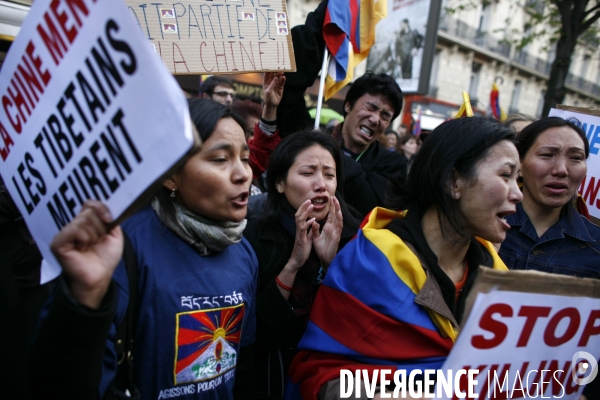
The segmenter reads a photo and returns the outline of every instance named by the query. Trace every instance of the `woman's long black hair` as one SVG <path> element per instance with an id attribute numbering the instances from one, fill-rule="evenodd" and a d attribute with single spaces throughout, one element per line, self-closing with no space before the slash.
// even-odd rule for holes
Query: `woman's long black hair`
<path id="1" fill-rule="evenodd" d="M 461 225 L 461 216 L 458 210 L 457 203 L 450 190 L 453 173 L 471 180 L 477 176 L 476 163 L 486 157 L 491 147 L 503 140 L 513 141 L 515 135 L 513 131 L 501 125 L 498 121 L 484 117 L 468 117 L 451 120 L 443 123 L 432 131 L 415 157 L 405 183 L 400 178 L 390 185 L 391 196 L 388 202 L 391 208 L 399 210 L 409 210 L 418 213 L 420 219 L 430 207 L 436 207 L 442 228 L 449 226 L 462 236 L 466 235 Z"/>

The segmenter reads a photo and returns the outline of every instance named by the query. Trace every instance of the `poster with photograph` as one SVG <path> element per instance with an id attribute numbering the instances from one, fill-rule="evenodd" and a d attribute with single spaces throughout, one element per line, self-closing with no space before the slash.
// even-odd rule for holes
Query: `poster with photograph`
<path id="1" fill-rule="evenodd" d="M 377 73 L 386 73 L 392 75 L 405 93 L 423 93 L 427 91 L 431 69 L 431 63 L 435 49 L 440 6 L 440 0 L 389 0 L 388 5 L 388 17 L 379 22 L 376 31 L 376 41 L 370 52 L 367 62 L 367 69 Z"/>

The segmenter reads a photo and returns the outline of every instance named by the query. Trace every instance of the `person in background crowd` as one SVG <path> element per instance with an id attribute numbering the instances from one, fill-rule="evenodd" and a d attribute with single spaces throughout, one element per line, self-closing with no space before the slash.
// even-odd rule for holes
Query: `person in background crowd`
<path id="1" fill-rule="evenodd" d="M 21 323 L 19 287 L 13 275 L 11 267 L 8 261 L 5 257 L 0 257 L 0 318 L 3 322 L 3 329 L 0 329 L 0 354 L 2 354 L 2 364 L 0 367 L 0 373 L 4 382 L 3 389 L 3 397 L 10 399 L 29 399 L 28 390 L 28 386 L 24 381 L 23 367 L 18 365 L 24 361 L 23 354 L 25 347 L 17 344 L 21 341 L 20 330 L 16 328 Z"/>
<path id="2" fill-rule="evenodd" d="M 378 141 L 383 148 L 387 148 L 387 137 L 385 132 L 382 132 L 377 136 L 376 141 Z M 337 131 L 332 131 L 332 134 L 336 132 Z"/>
<path id="3" fill-rule="evenodd" d="M 331 134 L 335 129 L 341 122 L 338 120 L 334 118 L 327 123 L 326 127 L 326 131 Z"/>
<path id="4" fill-rule="evenodd" d="M 263 111 L 263 107 L 256 103 L 248 99 L 244 100 L 235 99 L 232 104 L 231 111 L 238 115 L 244 120 L 245 128 L 245 135 L 248 142 L 249 143 L 254 140 L 254 133 L 260 120 Z M 253 196 L 262 193 L 259 182 L 253 179 L 250 188 L 250 195 Z M 256 159 L 256 157 L 251 155 L 250 162 L 251 168 Z"/>
<path id="5" fill-rule="evenodd" d="M 503 125 L 510 128 L 514 130 L 517 135 L 527 126 L 537 120 L 533 117 L 525 114 L 518 113 L 516 114 L 511 114 L 503 121 Z"/>
<path id="6" fill-rule="evenodd" d="M 409 129 L 408 131 L 408 126 L 405 124 L 403 123 L 399 125 L 398 131 L 398 135 L 401 137 L 405 135 L 410 134 Z"/>
<path id="7" fill-rule="evenodd" d="M 394 153 L 397 149 L 398 141 L 398 135 L 395 131 L 391 130 L 387 130 L 385 133 L 386 143 L 385 147 L 390 151 L 394 151 Z"/>
<path id="8" fill-rule="evenodd" d="M 264 99 L 261 118 L 258 123 L 254 125 L 254 133 L 252 138 L 248 142 L 250 149 L 250 163 L 253 173 L 253 185 L 266 191 L 266 185 L 263 180 L 263 175 L 268 166 L 268 161 L 272 152 L 281 140 L 278 128 L 277 114 L 277 110 L 283 94 L 286 78 L 282 73 L 266 72 L 263 76 L 262 88 L 263 86 Z M 263 197 L 259 200 L 260 204 L 255 204 L 252 200 L 249 205 L 249 215 L 259 210 L 266 197 Z"/>
<path id="9" fill-rule="evenodd" d="M 256 126 L 259 122 L 263 112 L 263 108 L 260 104 L 256 103 L 248 99 L 244 100 L 236 99 L 233 102 L 231 107 L 233 112 L 241 117 L 245 122 L 245 128 L 246 138 L 249 140 L 254 137 L 254 131 Z"/>
<path id="10" fill-rule="evenodd" d="M 394 209 L 408 211 L 400 212 L 379 208 L 372 211 L 355 239 L 347 244 L 332 262 L 315 300 L 306 332 L 298 346 L 299 352 L 290 368 L 291 384 L 288 391 L 288 399 L 335 399 L 340 397 L 340 369 L 374 369 L 395 367 L 406 370 L 407 375 L 414 369 L 440 369 L 458 335 L 459 324 L 465 305 L 465 300 L 475 280 L 479 266 L 506 270 L 492 243 L 504 240 L 509 227 L 501 218 L 515 212 L 517 204 L 523 196 L 517 184 L 519 162 L 517 150 L 512 142 L 515 133 L 494 121 L 479 117 L 450 120 L 436 128 L 415 157 L 405 188 L 393 191 L 396 195 Z"/>
<path id="11" fill-rule="evenodd" d="M 412 160 L 414 156 L 417 152 L 418 148 L 417 138 L 410 134 L 402 136 L 399 141 L 398 146 L 401 155 L 403 155 L 408 164 Z"/>
<path id="12" fill-rule="evenodd" d="M 586 160 L 589 154 L 589 144 L 584 132 L 577 123 L 556 117 L 549 117 L 531 123 L 523 129 L 517 137 L 516 142 L 521 162 L 523 201 L 517 207 L 517 213 L 506 217 L 507 223 L 511 226 L 506 239 L 501 245 L 499 253 L 509 269 L 534 270 L 581 277 L 600 278 L 600 228 L 579 214 L 574 208 L 573 201 L 577 195 L 577 191 L 587 172 Z M 600 398 L 600 382 L 596 379 L 584 389 L 583 395 L 590 399 Z"/>
<path id="13" fill-rule="evenodd" d="M 418 137 L 420 142 L 420 146 L 422 146 L 425 141 L 430 134 L 432 132 L 428 130 L 421 130 L 421 132 Z M 416 151 L 418 152 L 420 148 L 419 146 L 419 149 Z"/>
<path id="14" fill-rule="evenodd" d="M 5 354 L 15 362 L 5 362 L 6 372 L 2 376 L 15 388 L 23 387 L 24 374 L 16 372 L 24 369 L 24 360 L 22 356 L 28 343 L 34 335 L 37 321 L 41 310 L 49 296 L 52 283 L 40 284 L 42 256 L 26 224 L 24 219 L 10 195 L 0 176 L 0 257 L 3 261 L 2 268 L 2 275 L 7 281 L 3 282 L 8 293 L 14 289 L 13 303 L 6 302 L 2 303 L 2 307 L 13 307 L 15 319 L 8 317 L 4 322 L 3 337 L 12 337 L 1 343 L 8 346 L 0 354 Z M 10 353 L 21 356 L 13 358 L 9 357 Z"/>
<path id="15" fill-rule="evenodd" d="M 401 169 L 406 169 L 405 161 L 398 153 L 388 151 L 377 140 L 378 136 L 386 130 L 401 111 L 403 101 L 402 92 L 394 79 L 390 75 L 367 73 L 354 81 L 347 93 L 344 102 L 344 122 L 336 127 L 334 134 L 343 146 L 344 192 L 352 195 L 347 199 L 348 203 L 364 215 L 374 207 L 383 204 L 388 181 Z M 296 58 L 296 73 L 285 73 L 286 80 L 285 91 L 277 111 L 278 127 L 283 137 L 297 131 L 311 128 L 311 119 L 304 100 L 304 94 L 307 88 L 313 85 L 320 71 L 325 46 L 322 31 L 327 5 L 327 0 L 321 2 L 315 11 L 308 14 L 304 25 L 298 25 L 290 30 Z"/>
<path id="16" fill-rule="evenodd" d="M 339 249 L 355 235 L 358 228 L 358 221 L 352 218 L 340 193 L 343 172 L 339 167 L 341 163 L 341 153 L 335 140 L 328 134 L 312 131 L 304 131 L 287 136 L 272 153 L 267 174 L 268 197 L 264 212 L 259 219 L 250 219 L 244 235 L 250 242 L 259 260 L 259 285 L 257 291 L 257 324 L 256 347 L 258 398 L 263 399 L 282 398 L 289 365 L 296 352 L 296 346 L 305 330 L 312 303 L 329 264 Z"/>
<path id="17" fill-rule="evenodd" d="M 125 399 L 119 379 L 128 375 L 128 362 L 121 363 L 117 358 L 115 337 L 127 319 L 128 303 L 135 297 L 138 310 L 131 319 L 135 324 L 133 335 L 133 381 L 144 399 L 170 398 L 177 394 L 187 394 L 186 399 L 207 399 L 254 398 L 253 357 L 249 350 L 254 343 L 255 327 L 255 301 L 258 265 L 254 251 L 243 237 L 251 171 L 248 164 L 249 150 L 245 139 L 243 121 L 226 107 L 211 100 L 196 99 L 190 102 L 190 114 L 203 142 L 200 148 L 168 178 L 151 202 L 122 225 L 109 231 L 106 226 L 111 220 L 108 208 L 98 201 L 87 201 L 79 215 L 59 232 L 52 242 L 52 251 L 64 269 L 54 296 L 47 309 L 29 353 L 28 375 L 35 398 L 84 399 L 112 398 L 117 389 Z M 129 292 L 131 275 L 138 276 L 137 292 Z M 207 384 L 201 391 L 196 382 L 215 382 L 219 378 L 219 384 Z M 125 261 L 121 260 L 125 241 Z"/>
<path id="18" fill-rule="evenodd" d="M 200 89 L 201 98 L 210 98 L 217 102 L 227 106 L 231 106 L 235 95 L 235 91 L 231 80 L 222 76 L 212 75 L 202 82 Z"/>

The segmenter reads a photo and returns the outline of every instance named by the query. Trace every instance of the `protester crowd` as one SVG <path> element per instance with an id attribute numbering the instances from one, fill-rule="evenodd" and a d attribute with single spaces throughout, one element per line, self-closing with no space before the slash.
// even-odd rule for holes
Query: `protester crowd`
<path id="1" fill-rule="evenodd" d="M 600 228 L 590 221 L 576 192 L 586 174 L 589 143 L 578 122 L 549 117 L 538 120 L 520 115 L 502 123 L 483 117 L 449 119 L 424 138 L 414 136 L 402 125 L 402 135 L 391 129 L 403 106 L 402 90 L 390 75 L 367 72 L 352 83 L 343 104 L 344 121 L 329 132 L 314 130 L 302 95 L 318 76 L 324 48 L 322 33 L 326 1 L 308 16 L 305 24 L 291 29 L 298 72 L 263 74 L 263 102 L 237 99 L 231 80 L 217 75 L 203 81 L 200 95 L 189 99 L 190 114 L 203 145 L 167 178 L 151 200 L 120 226 L 108 229 L 112 217 L 103 203 L 89 199 L 76 217 L 53 239 L 52 250 L 64 271 L 54 283 L 41 287 L 30 282 L 39 280 L 40 257 L 4 187 L 0 193 L 2 233 L 2 262 L 4 354 L 19 363 L 4 362 L 10 399 L 169 399 L 338 399 L 341 368 L 440 368 L 459 334 L 466 299 L 480 268 L 529 270 L 600 279 Z M 600 399 L 598 384 L 586 386 L 581 399 Z"/>

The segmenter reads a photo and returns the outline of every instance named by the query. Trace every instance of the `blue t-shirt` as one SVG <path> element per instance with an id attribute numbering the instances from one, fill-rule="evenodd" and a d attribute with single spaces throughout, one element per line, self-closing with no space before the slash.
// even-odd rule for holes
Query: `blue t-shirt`
<path id="1" fill-rule="evenodd" d="M 202 256 L 161 222 L 152 208 L 147 207 L 125 222 L 122 227 L 131 240 L 136 254 L 139 273 L 139 313 L 134 340 L 134 380 L 144 399 L 231 399 L 236 365 L 241 347 L 254 343 L 255 329 L 255 298 L 258 264 L 255 254 L 246 239 L 219 253 Z M 120 263 L 113 278 L 119 290 L 116 324 L 124 318 L 128 300 L 129 287 L 124 262 Z M 116 356 L 112 343 L 118 324 L 110 329 L 102 380 L 101 395 L 105 392 L 116 371 Z"/>

